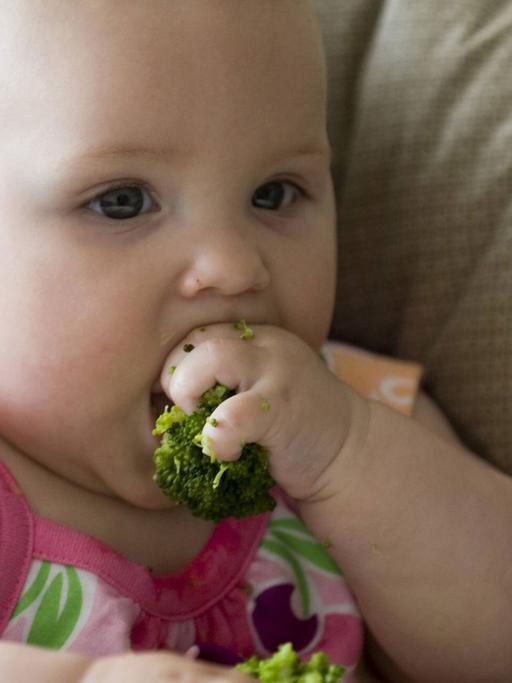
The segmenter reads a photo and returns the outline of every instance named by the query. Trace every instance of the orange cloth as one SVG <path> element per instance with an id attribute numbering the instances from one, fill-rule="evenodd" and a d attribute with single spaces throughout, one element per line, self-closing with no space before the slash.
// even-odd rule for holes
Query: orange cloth
<path id="1" fill-rule="evenodd" d="M 419 391 L 423 369 L 421 365 L 411 361 L 400 360 L 362 350 L 347 344 L 330 341 L 323 347 L 322 354 L 331 370 L 342 380 L 358 393 L 365 397 L 377 400 L 406 415 L 412 415 L 415 399 Z"/>

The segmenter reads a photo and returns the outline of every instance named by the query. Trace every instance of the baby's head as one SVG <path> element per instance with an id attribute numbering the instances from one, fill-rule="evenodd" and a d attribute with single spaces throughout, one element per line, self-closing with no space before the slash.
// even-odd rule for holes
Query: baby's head
<path id="1" fill-rule="evenodd" d="M 335 248 L 334 213 L 326 129 L 325 75 L 321 41 L 311 5 L 307 0 L 113 0 L 101 2 L 17 0 L 0 8 L 0 196 L 3 210 L 0 225 L 0 323 L 0 435 L 12 447 L 85 487 L 153 508 L 168 505 L 153 483 L 151 391 L 168 354 L 191 329 L 208 323 L 241 319 L 284 326 L 318 349 L 328 331 L 334 295 Z"/>

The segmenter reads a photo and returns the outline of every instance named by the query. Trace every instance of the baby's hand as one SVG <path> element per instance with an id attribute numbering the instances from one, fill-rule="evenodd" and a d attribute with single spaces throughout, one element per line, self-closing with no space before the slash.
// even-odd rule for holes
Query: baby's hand
<path id="1" fill-rule="evenodd" d="M 124 683 L 248 683 L 253 679 L 233 669 L 203 662 L 177 654 L 162 653 L 132 654 L 125 654 L 120 656 L 97 659 L 88 670 L 85 676 L 80 679 L 80 683 L 112 683 L 118 681 Z"/>
<path id="2" fill-rule="evenodd" d="M 304 500 L 311 499 L 321 492 L 329 465 L 339 454 L 347 436 L 349 420 L 351 395 L 347 388 L 331 373 L 320 356 L 298 337 L 280 328 L 268 326 L 253 326 L 254 338 L 243 339 L 241 330 L 233 324 L 216 324 L 194 330 L 169 356 L 161 376 L 162 387 L 173 402 L 189 414 L 194 411 L 202 394 L 217 383 L 238 391 L 215 409 L 203 431 L 204 451 L 220 460 L 232 460 L 239 457 L 243 443 L 257 442 L 270 451 L 270 472 L 278 484 L 292 497 Z"/>
<path id="3" fill-rule="evenodd" d="M 20 644 L 7 642 L 0 644 L 0 681 L 7 683 L 105 683 L 121 682 L 126 683 L 248 683 L 253 679 L 233 669 L 202 662 L 185 656 L 165 652 L 137 654 L 130 653 L 95 659 L 91 659 L 72 653 L 61 653 Z"/>

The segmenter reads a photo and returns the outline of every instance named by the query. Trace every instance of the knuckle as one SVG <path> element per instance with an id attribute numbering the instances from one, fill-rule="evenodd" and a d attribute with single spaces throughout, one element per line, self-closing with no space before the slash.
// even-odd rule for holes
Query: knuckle
<path id="1" fill-rule="evenodd" d="M 245 426 L 247 423 L 247 412 L 244 405 L 244 401 L 238 395 L 227 400 L 222 406 L 222 411 L 221 418 L 229 429 L 238 432 L 243 431 Z"/>
<path id="2" fill-rule="evenodd" d="M 205 342 L 207 333 L 210 329 L 209 327 L 205 326 L 198 327 L 193 330 L 187 335 L 185 343 L 191 343 L 195 345 L 198 345 Z"/>
<path id="3" fill-rule="evenodd" d="M 211 338 L 204 342 L 205 347 L 205 351 L 210 359 L 214 361 L 218 358 L 222 351 L 225 346 L 225 340 L 218 338 Z"/>
<path id="4" fill-rule="evenodd" d="M 233 352 L 232 345 L 232 340 L 228 339 L 224 339 L 221 337 L 214 337 L 204 342 L 204 348 L 211 362 L 215 363 L 225 356 L 226 351 Z"/>
<path id="5" fill-rule="evenodd" d="M 289 432 L 291 413 L 288 398 L 282 395 L 273 395 L 268 402 L 269 408 L 265 413 L 266 418 L 264 422 L 264 431 L 261 438 L 273 443 L 279 443 L 282 439 L 282 435 Z"/>

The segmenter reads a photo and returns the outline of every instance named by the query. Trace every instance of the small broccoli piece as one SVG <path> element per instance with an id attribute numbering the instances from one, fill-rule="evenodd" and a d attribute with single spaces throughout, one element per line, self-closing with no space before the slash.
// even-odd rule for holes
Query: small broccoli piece
<path id="1" fill-rule="evenodd" d="M 263 659 L 254 656 L 235 666 L 236 669 L 249 675 L 264 683 L 338 683 L 342 680 L 345 669 L 339 665 L 332 664 L 326 654 L 319 652 L 314 653 L 307 662 L 303 663 L 293 648 L 292 643 L 286 643 L 279 646 L 278 650 L 269 658 Z"/>
<path id="2" fill-rule="evenodd" d="M 267 412 L 270 410 L 270 406 L 269 402 L 265 399 L 263 399 L 260 404 L 260 408 L 263 412 Z"/>
<path id="3" fill-rule="evenodd" d="M 247 323 L 244 319 L 243 319 L 234 324 L 234 328 L 242 333 L 240 337 L 242 340 L 246 341 L 254 338 L 255 334 L 251 327 Z"/>
<path id="4" fill-rule="evenodd" d="M 275 502 L 268 492 L 275 482 L 268 472 L 269 452 L 257 443 L 244 444 L 239 460 L 230 462 L 219 461 L 213 456 L 205 455 L 202 449 L 201 432 L 210 415 L 219 404 L 235 393 L 222 385 L 216 385 L 202 396 L 194 413 L 187 415 L 177 406 L 167 407 L 157 419 L 153 434 L 161 436 L 161 443 L 154 453 L 155 472 L 154 480 L 167 496 L 189 507 L 194 515 L 216 521 L 230 516 L 241 517 L 255 515 L 275 508 Z"/>

